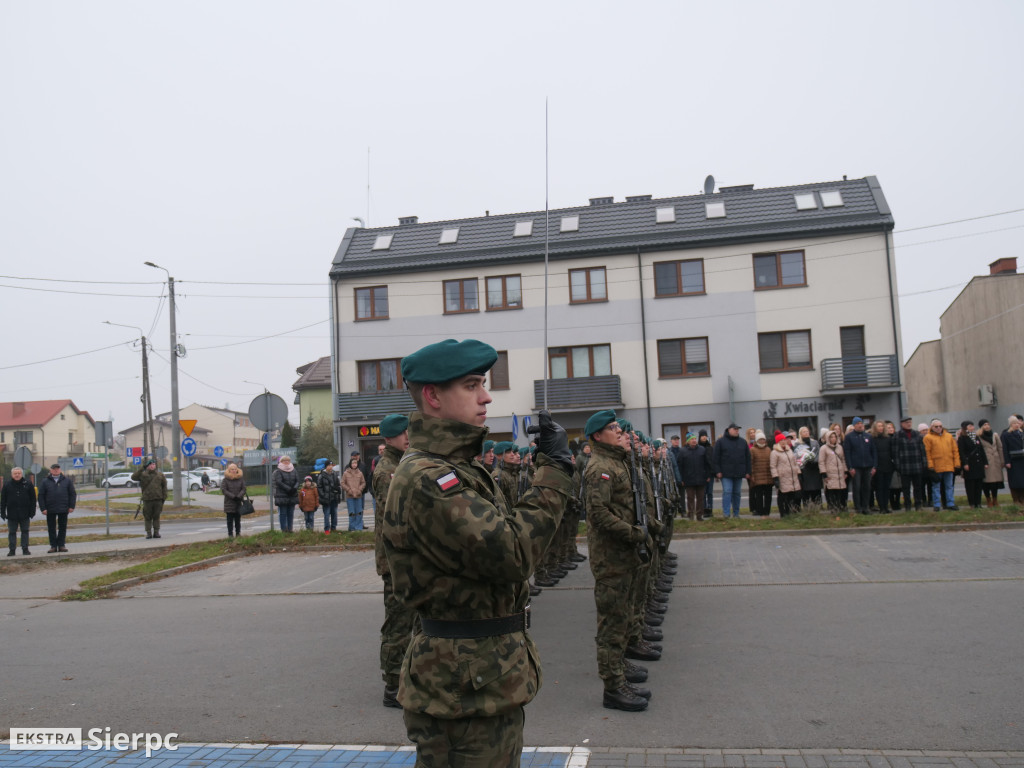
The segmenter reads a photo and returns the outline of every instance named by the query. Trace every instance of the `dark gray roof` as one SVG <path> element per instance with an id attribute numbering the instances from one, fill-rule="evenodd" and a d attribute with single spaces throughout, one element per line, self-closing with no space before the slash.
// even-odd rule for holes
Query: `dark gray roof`
<path id="1" fill-rule="evenodd" d="M 301 377 L 292 385 L 293 390 L 297 392 L 301 390 L 315 388 L 331 388 L 331 356 L 324 356 L 313 362 L 305 364 L 295 370 Z"/>
<path id="2" fill-rule="evenodd" d="M 549 258 L 572 258 L 588 254 L 698 247 L 710 245 L 875 230 L 891 230 L 895 223 L 875 176 L 864 178 L 768 189 L 737 186 L 711 194 L 601 204 L 550 210 Z M 347 231 L 332 264 L 331 277 L 353 276 L 538 260 L 543 258 L 545 238 L 545 211 L 538 211 L 372 228 L 352 228 Z M 817 208 L 798 211 L 794 196 L 801 193 L 817 193 L 835 190 L 842 193 L 843 206 L 825 208 L 816 194 Z M 706 218 L 705 203 L 725 202 L 725 218 Z M 560 232 L 562 216 L 580 215 L 578 232 Z M 656 223 L 656 209 L 669 206 L 676 210 L 674 223 Z M 531 237 L 512 237 L 516 221 L 533 221 Z M 457 243 L 439 245 L 442 230 L 459 227 Z M 394 234 L 388 250 L 372 250 L 378 235 Z"/>

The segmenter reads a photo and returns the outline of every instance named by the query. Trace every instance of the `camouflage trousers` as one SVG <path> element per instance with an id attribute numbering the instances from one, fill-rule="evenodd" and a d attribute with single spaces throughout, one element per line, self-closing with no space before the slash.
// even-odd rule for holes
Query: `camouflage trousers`
<path id="1" fill-rule="evenodd" d="M 385 618 L 381 628 L 380 667 L 384 683 L 387 688 L 398 688 L 403 659 L 419 618 L 414 611 L 408 610 L 394 593 L 391 574 L 383 574 Z"/>
<path id="2" fill-rule="evenodd" d="M 635 571 L 628 602 L 632 609 L 628 638 L 628 645 L 637 645 L 641 639 L 646 611 L 646 605 L 648 597 L 648 591 L 650 584 L 649 579 L 654 561 L 652 558 L 651 563 L 640 565 Z M 656 553 L 651 553 L 653 558 Z"/>
<path id="3" fill-rule="evenodd" d="M 624 655 L 633 621 L 633 600 L 623 599 L 624 595 L 633 596 L 635 579 L 633 574 L 606 576 L 595 574 L 595 598 L 597 617 L 597 633 L 596 638 L 598 671 L 606 690 L 614 690 L 624 685 Z"/>
<path id="4" fill-rule="evenodd" d="M 416 768 L 519 768 L 521 758 L 525 717 L 523 707 L 519 707 L 500 715 L 447 720 L 404 709 L 404 717 L 409 738 L 417 746 Z"/>
<path id="5" fill-rule="evenodd" d="M 147 534 L 154 533 L 159 533 L 160 527 L 160 517 L 164 504 L 164 500 L 158 499 L 153 500 L 144 500 L 142 503 L 142 514 L 144 519 L 145 529 Z"/>

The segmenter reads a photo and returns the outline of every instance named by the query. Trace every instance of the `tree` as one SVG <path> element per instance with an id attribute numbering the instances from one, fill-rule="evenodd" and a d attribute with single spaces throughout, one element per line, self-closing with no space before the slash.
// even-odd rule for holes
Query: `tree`
<path id="1" fill-rule="evenodd" d="M 304 465 L 313 465 L 318 458 L 335 458 L 337 451 L 334 441 L 334 432 L 332 423 L 324 416 L 314 423 L 310 414 L 301 432 L 298 449 L 298 463 Z"/>
<path id="2" fill-rule="evenodd" d="M 296 446 L 296 440 L 294 427 L 291 426 L 290 422 L 286 421 L 283 426 L 281 432 L 281 442 L 280 446 L 283 448 Z"/>

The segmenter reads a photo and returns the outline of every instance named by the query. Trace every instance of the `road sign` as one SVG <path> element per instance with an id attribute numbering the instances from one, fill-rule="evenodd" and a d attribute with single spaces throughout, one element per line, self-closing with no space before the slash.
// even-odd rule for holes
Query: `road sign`
<path id="1" fill-rule="evenodd" d="M 31 463 L 31 450 L 24 446 L 20 446 L 16 449 L 14 457 L 15 465 L 24 468 L 22 469 L 29 467 Z"/>
<path id="2" fill-rule="evenodd" d="M 182 441 L 181 448 L 183 455 L 187 456 L 191 456 L 195 454 L 196 450 L 196 442 L 190 438 L 186 438 L 186 439 Z"/>
<path id="3" fill-rule="evenodd" d="M 227 466 L 229 462 L 228 461 L 227 459 L 221 459 L 221 465 L 223 466 Z"/>
<path id="4" fill-rule="evenodd" d="M 185 433 L 186 437 L 190 437 L 192 432 L 197 424 L 197 420 L 191 419 L 193 420 L 179 420 L 179 424 L 181 428 Z"/>
<path id="5" fill-rule="evenodd" d="M 527 436 L 528 440 L 530 435 L 529 430 L 532 423 L 532 419 L 530 415 L 525 415 L 522 420 L 523 424 L 523 433 Z"/>
<path id="6" fill-rule="evenodd" d="M 511 429 L 513 440 L 518 440 L 518 422 L 515 412 L 512 415 L 512 420 Z"/>
<path id="7" fill-rule="evenodd" d="M 214 455 L 219 458 L 223 456 L 225 451 L 222 446 L 219 445 L 214 448 Z"/>
<path id="8" fill-rule="evenodd" d="M 106 457 L 106 453 L 92 452 L 86 453 L 86 458 L 93 459 L 102 459 Z"/>
<path id="9" fill-rule="evenodd" d="M 261 443 L 263 450 L 269 450 L 269 434 L 265 434 L 262 436 Z"/>
<path id="10" fill-rule="evenodd" d="M 77 469 L 84 468 L 84 458 L 80 457 L 75 457 L 73 460 L 73 468 Z"/>
<path id="11" fill-rule="evenodd" d="M 131 447 L 126 449 L 126 457 L 140 457 L 140 458 L 144 456 L 144 447 Z"/>
<path id="12" fill-rule="evenodd" d="M 143 460 L 141 456 L 134 456 L 129 458 L 131 458 L 131 463 L 136 466 L 137 466 L 141 465 L 142 461 Z"/>
<path id="13" fill-rule="evenodd" d="M 288 416 L 288 407 L 284 400 L 277 395 L 268 392 L 258 396 L 250 403 L 248 414 L 253 425 L 261 431 L 268 432 L 282 428 Z"/>

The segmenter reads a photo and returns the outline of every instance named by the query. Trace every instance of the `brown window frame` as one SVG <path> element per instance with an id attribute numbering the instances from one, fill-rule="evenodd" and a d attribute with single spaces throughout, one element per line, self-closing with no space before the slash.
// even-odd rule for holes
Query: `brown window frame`
<path id="1" fill-rule="evenodd" d="M 555 357 L 565 357 L 567 375 L 564 379 L 590 378 L 596 375 L 612 375 L 613 367 L 610 343 L 599 343 L 597 344 L 564 346 L 552 347 L 548 349 L 548 368 L 549 374 L 553 370 L 552 359 Z M 572 365 L 573 350 L 578 349 L 589 349 L 589 367 L 592 372 L 594 369 L 594 357 L 593 352 L 595 347 L 608 347 L 609 374 L 591 374 L 584 376 L 577 376 L 573 374 Z M 556 349 L 566 349 L 565 353 L 552 353 Z M 551 380 L 557 380 L 553 376 Z"/>
<path id="2" fill-rule="evenodd" d="M 489 389 L 492 391 L 509 390 L 510 386 L 508 355 L 508 351 L 498 351 L 498 359 L 490 370 L 490 385 Z M 499 381 L 497 376 L 500 372 L 504 377 Z"/>
<path id="3" fill-rule="evenodd" d="M 652 267 L 652 275 L 654 283 L 654 294 L 655 298 L 705 295 L 707 291 L 706 288 L 706 277 L 704 267 L 704 258 L 697 259 L 686 259 L 655 262 Z M 676 293 L 658 293 L 657 266 L 669 264 L 675 265 L 676 269 L 676 281 L 678 289 Z M 701 271 L 701 290 L 697 291 L 688 291 L 684 290 L 681 265 L 684 263 L 693 263 L 695 262 L 700 263 Z"/>
<path id="4" fill-rule="evenodd" d="M 568 270 L 568 283 L 570 304 L 576 304 L 608 302 L 608 294 L 607 271 L 605 266 L 598 267 L 588 267 Z M 573 298 L 573 289 L 572 274 L 581 272 L 586 274 L 586 298 L 582 299 L 577 299 Z M 601 298 L 592 297 L 591 272 L 600 271 L 604 274 L 604 289 L 605 295 Z"/>
<path id="5" fill-rule="evenodd" d="M 758 333 L 759 369 L 761 373 L 770 373 L 814 370 L 812 338 L 810 329 L 799 329 L 794 330 Z M 761 338 L 768 336 L 780 336 L 782 343 L 783 367 L 777 368 L 764 368 L 760 350 Z M 796 334 L 803 333 L 807 335 L 808 353 L 809 361 L 808 365 L 791 366 L 788 361 L 786 337 L 790 334 Z"/>
<path id="6" fill-rule="evenodd" d="M 485 287 L 485 292 L 484 290 L 486 311 L 495 311 L 520 310 L 524 308 L 523 295 L 522 278 L 522 274 L 508 274 L 506 275 L 493 275 L 484 277 Z M 502 279 L 502 306 L 490 306 L 490 290 L 488 286 L 488 280 Z M 508 295 L 507 280 L 510 278 L 517 278 L 519 281 L 520 304 L 516 305 L 508 305 Z"/>
<path id="7" fill-rule="evenodd" d="M 803 249 L 792 249 L 775 252 L 755 253 L 752 258 L 754 291 L 769 291 L 803 287 L 807 287 L 806 254 Z M 783 284 L 781 257 L 786 254 L 799 253 L 801 258 L 802 283 Z M 757 282 L 757 259 L 773 257 L 775 261 L 775 269 L 776 285 L 759 286 Z"/>
<path id="8" fill-rule="evenodd" d="M 443 314 L 460 314 L 480 312 L 480 303 L 479 280 L 476 276 L 472 278 L 463 278 L 443 281 L 442 295 L 443 309 Z M 460 309 L 451 311 L 448 307 L 448 285 L 452 283 L 459 283 L 459 301 Z M 464 285 L 469 282 L 473 282 L 477 289 L 476 297 L 477 301 L 477 307 L 473 309 L 465 307 L 465 296 Z"/>
<path id="9" fill-rule="evenodd" d="M 375 393 L 396 391 L 406 388 L 401 371 L 401 358 L 384 358 L 382 359 L 357 361 L 357 391 L 361 393 Z M 381 378 L 380 363 L 389 363 L 393 361 L 396 365 L 396 387 L 389 389 L 380 389 Z M 376 369 L 375 373 L 377 388 L 371 390 L 362 388 L 363 380 L 363 367 L 369 365 L 374 365 Z"/>
<path id="10" fill-rule="evenodd" d="M 711 377 L 709 337 L 692 337 L 672 339 L 661 339 L 657 340 L 658 374 L 659 379 L 697 378 L 702 377 Z M 703 340 L 705 344 L 706 361 L 707 371 L 688 372 L 685 351 L 685 342 Z M 675 342 L 679 347 L 681 361 L 683 369 L 683 373 L 664 373 L 662 369 L 661 344 Z"/>
<path id="11" fill-rule="evenodd" d="M 354 289 L 354 313 L 356 322 L 371 321 L 389 319 L 389 308 L 390 304 L 387 295 L 388 285 L 376 285 L 372 286 L 358 287 Z M 368 291 L 370 299 L 370 315 L 366 317 L 359 317 L 359 297 L 361 291 Z M 382 288 L 385 290 L 385 298 L 388 308 L 385 314 L 380 315 L 376 314 L 375 299 L 375 291 Z"/>

